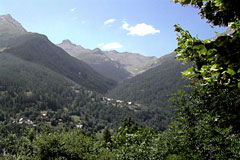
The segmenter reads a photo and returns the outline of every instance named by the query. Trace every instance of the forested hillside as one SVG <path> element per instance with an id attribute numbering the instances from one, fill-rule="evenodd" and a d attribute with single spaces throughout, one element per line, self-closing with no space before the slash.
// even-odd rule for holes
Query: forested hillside
<path id="1" fill-rule="evenodd" d="M 30 119 L 31 123 L 30 126 L 36 125 L 36 127 L 41 127 L 49 123 L 50 126 L 64 128 L 76 128 L 76 125 L 83 125 L 84 130 L 92 131 L 91 133 L 99 132 L 107 127 L 113 129 L 117 127 L 123 118 L 131 117 L 136 121 L 142 124 L 146 124 L 153 125 L 155 121 L 155 127 L 164 130 L 168 122 L 164 114 L 158 113 L 149 113 L 149 109 L 145 106 L 135 103 L 120 102 L 103 96 L 95 92 L 88 90 L 74 82 L 51 70 L 43 66 L 29 62 L 13 56 L 8 53 L 0 53 L 0 81 L 1 97 L 2 101 L 0 102 L 1 112 L 1 122 L 8 123 L 10 126 L 15 123 L 25 122 Z M 161 118 L 163 123 L 157 124 L 156 117 Z"/>
<path id="2" fill-rule="evenodd" d="M 178 90 L 183 89 L 186 82 L 182 77 L 181 72 L 188 68 L 191 65 L 184 65 L 180 62 L 174 59 L 173 60 L 165 61 L 160 65 L 145 72 L 130 79 L 126 80 L 118 85 L 117 87 L 107 93 L 109 94 L 107 95 L 117 98 L 129 101 L 136 101 L 140 103 L 152 106 L 159 107 L 159 108 L 168 106 L 168 100 L 172 93 L 176 93 Z"/>
<path id="3" fill-rule="evenodd" d="M 103 93 L 116 84 L 114 81 L 106 78 L 96 72 L 85 63 L 78 60 L 72 57 L 60 48 L 56 46 L 49 41 L 46 36 L 35 34 L 27 34 L 18 38 L 22 43 L 19 42 L 19 44 L 9 48 L 4 51 L 7 52 L 22 59 L 38 64 L 42 65 L 60 74 L 61 74 L 77 83 L 91 90 L 95 90 L 95 91 Z M 21 40 L 24 39 L 24 41 Z"/>

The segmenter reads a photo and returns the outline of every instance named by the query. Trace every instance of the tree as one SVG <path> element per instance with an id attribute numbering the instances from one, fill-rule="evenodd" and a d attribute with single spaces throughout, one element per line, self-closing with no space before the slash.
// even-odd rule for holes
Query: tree
<path id="1" fill-rule="evenodd" d="M 206 18 L 208 21 L 208 22 L 214 24 L 212 25 L 226 26 L 230 23 L 228 22 L 234 22 L 239 21 L 240 16 L 240 12 L 239 8 L 240 4 L 240 1 L 236 0 L 174 0 L 175 3 L 179 3 L 183 5 L 189 5 L 189 4 L 195 7 L 200 9 L 200 14 L 202 18 Z"/>
<path id="2" fill-rule="evenodd" d="M 111 143 L 112 142 L 111 138 L 111 134 L 108 128 L 106 128 L 103 133 L 103 138 L 106 144 L 107 143 Z"/>
<path id="3" fill-rule="evenodd" d="M 225 34 L 220 34 L 215 38 L 211 40 L 207 40 L 203 41 L 196 38 L 192 36 L 189 32 L 182 29 L 179 25 L 175 25 L 175 30 L 180 34 L 177 38 L 178 42 L 178 48 L 176 49 L 177 55 L 177 59 L 187 62 L 189 61 L 193 63 L 193 67 L 184 72 L 184 75 L 193 80 L 197 80 L 201 85 L 205 85 L 212 86 L 220 88 L 228 88 L 237 89 L 239 93 L 240 85 L 240 42 L 240 20 L 239 9 L 236 9 L 236 5 L 239 6 L 239 1 L 213 0 L 175 0 L 175 2 L 179 2 L 184 5 L 190 4 L 195 6 L 201 9 L 200 13 L 203 18 L 207 18 L 209 23 L 220 26 L 228 24 L 229 30 Z M 232 7 L 231 9 L 227 7 Z"/>
<path id="4" fill-rule="evenodd" d="M 158 136 L 156 132 L 149 128 L 144 127 L 140 127 L 135 123 L 130 120 L 132 119 L 126 119 L 118 129 L 115 136 L 113 138 L 113 145 L 112 152 L 116 155 L 117 159 L 125 160 L 132 159 L 144 160 L 159 159 L 158 151 L 156 146 L 155 146 L 157 139 Z"/>
<path id="5" fill-rule="evenodd" d="M 193 88 L 193 92 L 179 94 L 176 98 L 175 105 L 177 109 L 178 116 L 169 129 L 162 134 L 160 143 L 162 148 L 161 156 L 165 159 L 240 159 L 240 129 L 239 125 L 240 121 L 240 114 L 239 109 L 240 103 L 239 99 L 240 87 L 240 30 L 239 11 L 237 8 L 239 1 L 234 0 L 230 1 L 224 0 L 175 0 L 175 2 L 184 5 L 192 5 L 200 9 L 200 14 L 203 18 L 207 18 L 208 22 L 214 25 L 229 27 L 229 31 L 210 40 L 202 41 L 192 36 L 189 32 L 182 29 L 179 25 L 175 25 L 175 30 L 180 34 L 177 38 L 178 42 L 178 47 L 175 51 L 177 52 L 177 59 L 192 63 L 193 66 L 183 73 L 188 79 L 192 80 Z"/>
<path id="6" fill-rule="evenodd" d="M 240 147 L 240 135 L 239 133 L 240 129 L 239 125 L 240 121 L 240 111 L 239 113 L 240 96 L 226 90 L 212 89 L 210 90 L 203 87 L 197 89 L 193 92 L 180 94 L 176 97 L 175 106 L 177 110 L 178 116 L 172 124 L 170 129 L 164 132 L 161 136 L 160 146 L 162 147 L 162 156 L 165 158 L 173 155 L 177 156 L 177 159 L 199 159 L 203 160 L 214 159 L 239 159 L 240 157 L 239 151 Z"/>

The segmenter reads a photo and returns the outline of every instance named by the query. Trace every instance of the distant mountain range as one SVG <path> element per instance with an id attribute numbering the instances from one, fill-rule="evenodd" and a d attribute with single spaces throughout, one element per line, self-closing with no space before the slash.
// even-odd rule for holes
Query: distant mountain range
<path id="1" fill-rule="evenodd" d="M 168 54 L 160 58 L 152 57 L 146 57 L 139 54 L 130 53 L 126 52 L 120 53 L 116 51 L 103 51 L 99 49 L 90 50 L 74 44 L 67 39 L 57 46 L 48 40 L 47 36 L 35 33 L 27 32 L 20 23 L 15 20 L 9 15 L 4 15 L 0 17 L 0 94 L 2 101 L 0 101 L 0 115 L 4 115 L 3 119 L 8 122 L 13 119 L 15 121 L 22 117 L 37 123 L 42 123 L 42 113 L 50 114 L 46 119 L 47 122 L 54 126 L 62 125 L 59 119 L 63 120 L 66 127 L 73 127 L 77 124 L 83 124 L 89 129 L 93 129 L 95 133 L 100 131 L 106 127 L 116 128 L 122 120 L 127 117 L 132 117 L 135 121 L 145 125 L 151 126 L 160 130 L 164 130 L 168 124 L 171 112 L 166 106 L 170 94 L 183 86 L 184 82 L 181 78 L 180 72 L 186 68 L 175 60 L 175 53 Z M 116 81 L 120 82 L 118 87 Z M 108 91 L 108 95 L 103 96 Z"/>
<path id="2" fill-rule="evenodd" d="M 126 52 L 118 52 L 114 50 L 110 51 L 102 51 L 101 49 L 97 48 L 93 50 L 83 48 L 82 46 L 74 44 L 69 40 L 65 40 L 61 43 L 57 45 L 67 52 L 74 57 L 75 57 L 87 63 L 88 64 L 99 73 L 105 76 L 106 77 L 113 79 L 117 81 L 121 81 L 135 76 L 147 70 L 160 64 L 164 58 L 159 59 L 155 57 L 147 57 L 139 54 Z"/>
<path id="3" fill-rule="evenodd" d="M 0 30 L 0 37 L 1 35 L 0 44 L 0 51 L 4 52 L 20 58 L 27 61 L 41 65 L 48 68 L 57 73 L 88 89 L 96 91 L 101 93 L 105 93 L 109 89 L 115 86 L 116 82 L 110 79 L 106 78 L 92 69 L 89 65 L 71 56 L 62 49 L 58 47 L 48 40 L 48 38 L 44 35 L 33 33 L 26 32 L 26 30 L 15 20 L 9 15 L 0 16 L 1 21 Z"/>
<path id="4" fill-rule="evenodd" d="M 83 48 L 82 46 L 74 44 L 69 40 L 64 40 L 62 43 L 57 45 L 63 49 L 69 54 L 74 57 L 86 63 L 92 67 L 95 71 L 108 78 L 119 82 L 124 80 L 135 76 L 149 69 L 159 65 L 163 62 L 174 58 L 174 56 L 168 55 L 160 58 L 152 57 L 147 57 L 139 54 L 126 52 L 118 52 L 113 50 L 111 51 L 102 51 L 101 49 L 97 48 L 93 50 Z M 8 13 L 7 15 L 0 16 L 0 37 L 1 35 L 0 44 L 0 51 L 5 49 L 14 47 L 24 45 L 23 43 L 32 41 L 33 36 L 36 40 L 37 37 L 50 42 L 46 36 L 27 32 L 25 28 L 23 28 L 21 24 L 11 17 Z"/>
<path id="5" fill-rule="evenodd" d="M 169 120 L 165 114 L 159 110 L 155 112 L 149 111 L 153 109 L 139 103 L 118 100 L 103 96 L 103 94 L 115 87 L 117 82 L 98 73 L 97 67 L 90 66 L 86 63 L 70 55 L 61 48 L 50 42 L 46 36 L 40 34 L 27 32 L 20 23 L 15 20 L 9 15 L 2 15 L 0 23 L 0 96 L 2 100 L 0 102 L 0 120 L 13 125 L 20 119 L 28 120 L 36 125 L 41 125 L 45 124 L 60 127 L 72 128 L 79 124 L 83 125 L 88 130 L 92 132 L 99 132 L 106 127 L 115 128 L 121 123 L 121 120 L 127 117 L 131 117 L 137 122 L 145 125 L 149 125 L 162 130 L 166 129 Z M 149 68 L 159 65 L 164 61 L 175 57 L 171 55 L 158 59 L 154 57 L 147 58 L 137 54 L 127 53 L 119 53 L 115 51 L 104 52 L 99 49 L 91 50 L 87 50 L 79 46 L 73 44 L 69 41 L 64 41 L 65 47 L 70 46 L 70 50 L 74 45 L 77 50 L 82 50 L 94 55 L 94 60 L 91 56 L 89 60 L 100 67 L 105 62 L 106 71 L 112 71 L 112 78 L 119 81 L 140 73 Z M 111 69 L 115 65 L 115 71 Z M 130 61 L 125 60 L 127 56 Z M 46 116 L 43 121 L 43 114 Z M 134 62 L 132 65 L 129 61 Z M 86 59 L 89 59 L 87 54 Z M 142 68 L 141 64 L 145 65 Z"/>

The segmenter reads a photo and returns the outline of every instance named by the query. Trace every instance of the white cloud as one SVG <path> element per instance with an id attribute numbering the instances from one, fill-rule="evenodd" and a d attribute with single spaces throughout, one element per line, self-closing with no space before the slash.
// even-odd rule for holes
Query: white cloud
<path id="1" fill-rule="evenodd" d="M 75 8 L 70 9 L 71 12 L 73 12 L 77 9 Z"/>
<path id="2" fill-rule="evenodd" d="M 126 22 L 123 22 L 122 29 L 129 31 L 128 35 L 132 35 L 143 36 L 147 35 L 152 34 L 160 33 L 160 30 L 155 29 L 153 26 L 145 24 L 146 23 L 142 23 L 135 25 L 137 26 L 128 26 L 130 25 Z"/>
<path id="3" fill-rule="evenodd" d="M 120 43 L 116 42 L 111 42 L 113 43 L 104 44 L 102 43 L 98 44 L 102 46 L 100 47 L 103 47 L 104 50 L 109 50 L 118 49 L 123 47 Z"/>
<path id="4" fill-rule="evenodd" d="M 110 20 L 106 20 L 104 23 L 105 25 L 115 22 L 115 19 L 108 19 Z"/>
<path id="5" fill-rule="evenodd" d="M 105 44 L 103 43 L 101 43 L 97 45 L 97 47 L 101 47 Z"/>

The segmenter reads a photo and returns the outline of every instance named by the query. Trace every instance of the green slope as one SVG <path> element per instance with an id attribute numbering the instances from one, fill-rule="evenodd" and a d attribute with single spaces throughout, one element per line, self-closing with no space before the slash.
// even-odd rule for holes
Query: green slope
<path id="1" fill-rule="evenodd" d="M 20 118 L 29 119 L 37 125 L 41 125 L 45 123 L 49 123 L 54 126 L 63 126 L 66 128 L 70 128 L 75 127 L 76 124 L 82 124 L 86 130 L 91 130 L 95 132 L 99 131 L 107 126 L 113 128 L 117 126 L 125 116 L 130 116 L 134 117 L 134 111 L 126 107 L 121 108 L 119 107 L 114 107 L 114 105 L 103 100 L 102 96 L 98 94 L 83 88 L 72 81 L 53 71 L 45 67 L 21 59 L 11 55 L 8 53 L 0 53 L 0 113 L 0 121 L 8 122 L 12 123 L 19 120 Z M 42 113 L 47 113 L 47 116 L 43 118 Z"/>
<path id="2" fill-rule="evenodd" d="M 123 79 L 127 79 L 126 78 L 131 76 L 132 75 L 123 68 L 121 66 L 119 63 L 120 62 L 105 61 L 107 62 L 102 62 L 98 64 L 90 64 L 89 62 L 89 64 L 94 70 L 103 75 L 106 77 L 110 78 L 118 82 L 122 81 Z"/>
<path id="3" fill-rule="evenodd" d="M 114 100 L 108 100 L 98 93 L 88 90 L 60 74 L 55 72 L 48 68 L 41 65 L 24 60 L 5 52 L 0 54 L 0 123 L 4 123 L 7 126 L 11 126 L 17 123 L 18 124 L 20 119 L 30 120 L 38 127 L 48 124 L 60 128 L 76 128 L 76 125 L 80 124 L 84 126 L 84 130 L 90 131 L 90 133 L 95 133 L 100 131 L 107 127 L 110 128 L 117 128 L 123 119 L 130 117 L 138 123 L 152 126 L 161 130 L 165 129 L 168 122 L 166 119 L 165 115 L 149 111 L 148 107 L 136 103 L 128 104 L 127 102 L 119 103 Z M 42 113 L 47 113 L 47 116 L 43 116 Z"/>
<path id="4" fill-rule="evenodd" d="M 60 74 L 61 74 L 77 83 L 89 89 L 102 93 L 106 92 L 110 88 L 116 85 L 116 82 L 112 80 L 106 78 L 96 72 L 90 67 L 85 63 L 70 56 L 66 52 L 49 41 L 46 36 L 41 35 L 37 34 L 27 34 L 8 39 L 8 49 L 4 50 L 7 52 L 22 59 L 44 66 Z"/>
<path id="5" fill-rule="evenodd" d="M 24 117 L 32 120 L 41 119 L 41 110 L 51 110 L 55 111 L 63 109 L 64 105 L 68 102 L 64 94 L 71 92 L 71 86 L 75 86 L 76 84 L 70 80 L 67 79 L 61 75 L 52 71 L 45 67 L 29 62 L 23 60 L 19 58 L 13 56 L 7 53 L 0 53 L 0 95 L 1 99 L 0 104 L 1 112 L 5 113 L 5 120 L 8 121 L 13 118 L 18 119 Z"/>
<path id="6" fill-rule="evenodd" d="M 169 104 L 168 100 L 171 94 L 182 88 L 186 82 L 181 76 L 181 72 L 190 66 L 188 65 L 183 65 L 179 62 L 174 59 L 174 60 L 165 61 L 160 65 L 132 78 L 125 81 L 109 92 L 108 95 L 112 97 L 130 101 L 136 101 L 143 104 L 160 107 L 165 107 Z"/>

